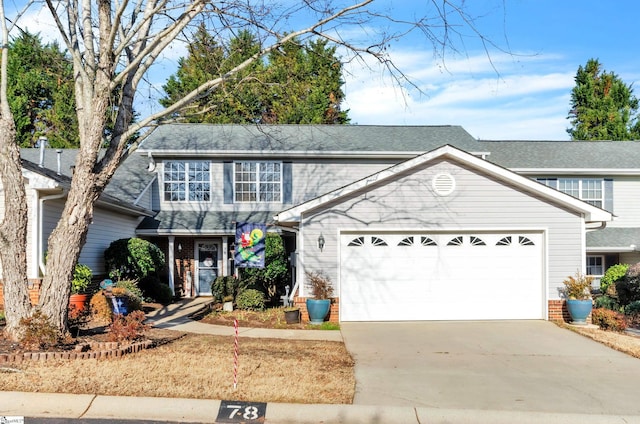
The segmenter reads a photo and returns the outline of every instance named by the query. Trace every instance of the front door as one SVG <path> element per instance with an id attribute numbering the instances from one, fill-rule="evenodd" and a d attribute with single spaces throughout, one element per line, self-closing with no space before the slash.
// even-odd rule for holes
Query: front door
<path id="1" fill-rule="evenodd" d="M 196 283 L 196 295 L 211 295 L 211 284 L 216 279 L 219 274 L 219 250 L 218 243 L 210 241 L 204 241 L 202 242 L 197 242 L 196 247 L 197 274 Z"/>

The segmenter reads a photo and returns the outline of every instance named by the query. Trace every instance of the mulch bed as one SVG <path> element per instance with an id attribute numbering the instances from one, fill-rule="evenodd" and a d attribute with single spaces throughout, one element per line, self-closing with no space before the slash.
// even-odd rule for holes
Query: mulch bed
<path id="1" fill-rule="evenodd" d="M 86 322 L 77 334 L 73 333 L 74 337 L 48 349 L 27 349 L 20 344 L 8 339 L 4 335 L 4 322 L 0 320 L 0 362 L 12 362 L 11 357 L 21 357 L 29 360 L 29 353 L 35 359 L 41 360 L 56 357 L 56 359 L 63 358 L 82 358 L 119 356 L 166 344 L 183 337 L 186 333 L 152 327 L 146 330 L 143 336 L 136 340 L 129 342 L 118 343 L 109 341 L 108 327 L 102 323 L 91 321 Z M 145 305 L 145 311 L 156 309 L 156 305 Z M 57 355 L 64 353 L 68 355 Z"/>

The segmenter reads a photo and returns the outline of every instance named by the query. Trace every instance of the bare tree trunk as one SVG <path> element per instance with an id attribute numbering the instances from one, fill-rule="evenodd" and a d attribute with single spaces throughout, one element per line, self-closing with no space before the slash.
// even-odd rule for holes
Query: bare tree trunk
<path id="1" fill-rule="evenodd" d="M 28 292 L 26 253 L 27 226 L 28 212 L 26 208 L 26 199 L 25 188 L 22 182 L 22 173 L 18 147 L 15 141 L 15 127 L 12 119 L 1 118 L 0 123 L 0 176 L 4 193 L 4 219 L 0 227 L 0 259 L 2 266 L 3 294 L 4 298 L 6 327 L 5 332 L 8 337 L 14 340 L 18 340 L 20 336 L 19 325 L 21 319 L 30 316 L 32 309 Z"/>

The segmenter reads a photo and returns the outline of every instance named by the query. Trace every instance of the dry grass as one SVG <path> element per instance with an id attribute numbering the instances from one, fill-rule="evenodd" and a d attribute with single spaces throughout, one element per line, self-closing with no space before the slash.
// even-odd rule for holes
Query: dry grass
<path id="1" fill-rule="evenodd" d="M 558 323 L 561 327 L 569 329 L 577 333 L 590 338 L 596 341 L 614 349 L 637 358 L 640 358 L 640 337 L 624 333 L 620 333 L 609 331 L 605 331 L 595 327 L 591 327 L 571 325 L 563 323 Z"/>
<path id="2" fill-rule="evenodd" d="M 233 389 L 234 343 L 232 337 L 189 335 L 181 339 L 154 349 L 116 359 L 33 362 L 12 366 L 20 372 L 11 372 L 5 368 L 0 370 L 0 387 L 7 391 L 17 391 L 100 394 L 107 395 L 228 399 L 269 402 L 306 403 L 352 403 L 355 387 L 354 364 L 343 343 L 335 342 L 240 338 L 239 347 L 238 390 Z"/>

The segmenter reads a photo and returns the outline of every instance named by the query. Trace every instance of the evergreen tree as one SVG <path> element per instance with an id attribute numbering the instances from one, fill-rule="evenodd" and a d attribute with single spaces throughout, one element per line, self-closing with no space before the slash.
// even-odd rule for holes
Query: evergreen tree
<path id="1" fill-rule="evenodd" d="M 46 136 L 50 146 L 60 148 L 77 147 L 79 143 L 78 128 L 75 106 L 72 65 L 69 59 L 56 43 L 43 45 L 39 36 L 24 31 L 10 42 L 8 61 L 8 98 L 11 110 L 15 118 L 18 144 L 23 147 L 33 147 L 40 136 Z"/>
<path id="2" fill-rule="evenodd" d="M 602 70 L 602 66 L 597 59 L 590 59 L 584 67 L 580 66 L 575 77 L 576 85 L 572 90 L 571 99 L 571 109 L 567 118 L 571 120 L 572 128 L 567 130 L 573 140 L 640 140 L 640 125 L 637 114 L 639 104 L 638 100 L 633 94 L 632 86 L 624 83 L 615 73 Z"/>
<path id="3" fill-rule="evenodd" d="M 327 40 L 311 41 L 304 47 L 294 40 L 271 52 L 264 61 L 258 61 L 226 80 L 216 92 L 203 95 L 192 107 L 174 114 L 172 118 L 187 122 L 230 123 L 287 123 L 342 124 L 348 122 L 347 112 L 340 109 L 344 94 L 341 87 L 344 83 L 341 78 L 342 66 L 336 55 L 336 47 L 327 47 Z M 188 57 L 180 59 L 177 73 L 169 78 L 164 88 L 166 96 L 159 102 L 167 108 L 203 82 L 223 75 L 261 49 L 254 35 L 247 31 L 242 31 L 230 41 L 228 48 L 220 46 L 201 23 L 188 51 Z"/>

